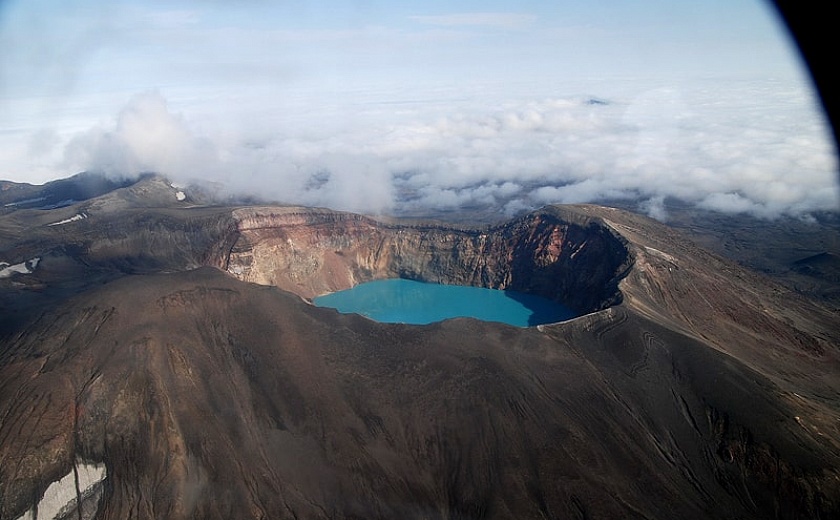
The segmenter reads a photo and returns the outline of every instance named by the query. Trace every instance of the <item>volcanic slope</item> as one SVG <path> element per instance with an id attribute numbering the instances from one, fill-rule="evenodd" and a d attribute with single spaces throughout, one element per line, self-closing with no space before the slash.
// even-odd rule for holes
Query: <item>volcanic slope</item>
<path id="1" fill-rule="evenodd" d="M 0 352 L 0 519 L 49 511 L 59 482 L 68 482 L 59 517 L 138 518 L 827 518 L 840 516 L 840 411 L 837 314 L 700 249 L 666 226 L 627 212 L 592 206 L 550 207 L 502 225 L 474 230 L 383 221 L 341 213 L 301 208 L 196 208 L 170 197 L 119 208 L 106 201 L 126 200 L 124 187 L 86 202 L 89 216 L 64 224 L 85 231 L 56 234 L 47 225 L 79 213 L 81 206 L 40 210 L 38 225 L 21 209 L 0 217 L 2 260 L 23 267 L 0 280 L 1 301 L 11 313 L 16 297 L 29 307 L 2 321 Z M 309 305 L 306 294 L 374 278 L 401 275 L 436 281 L 519 288 L 563 300 L 590 291 L 573 302 L 585 315 L 562 323 L 526 329 L 462 318 L 425 326 L 385 324 Z M 100 479 L 85 487 L 80 476 L 103 466 Z M 136 250 L 147 256 L 129 263 Z M 40 253 L 41 263 L 24 264 Z"/>

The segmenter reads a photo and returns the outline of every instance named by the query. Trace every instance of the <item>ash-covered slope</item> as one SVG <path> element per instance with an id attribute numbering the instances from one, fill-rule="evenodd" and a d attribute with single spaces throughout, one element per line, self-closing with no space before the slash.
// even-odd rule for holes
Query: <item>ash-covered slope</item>
<path id="1" fill-rule="evenodd" d="M 37 268 L 0 279 L 4 315 L 0 329 L 0 519 L 63 507 L 57 497 L 66 496 L 63 517 L 79 517 L 72 499 L 82 502 L 83 517 L 114 518 L 721 518 L 826 518 L 840 516 L 840 394 L 837 315 L 698 248 L 664 225 L 626 212 L 592 206 L 550 207 L 493 228 L 473 229 L 385 221 L 329 211 L 300 208 L 198 208 L 174 199 L 167 184 L 146 178 L 131 194 L 149 190 L 161 202 L 136 204 L 121 190 L 88 201 L 88 217 L 67 223 L 63 233 L 54 233 L 52 209 L 31 217 L 22 209 L 0 217 L 0 231 L 27 230 L 0 235 L 0 254 L 14 262 L 41 254 Z M 433 281 L 513 288 L 572 302 L 587 315 L 565 323 L 524 329 L 463 319 L 425 326 L 383 324 L 310 306 L 303 297 L 379 277 L 399 275 Z"/>
<path id="2" fill-rule="evenodd" d="M 792 407 L 769 380 L 730 357 L 622 308 L 612 309 L 538 331 L 463 320 L 422 327 L 380 324 L 310 306 L 288 292 L 241 283 L 208 267 L 185 274 L 128 277 L 76 299 L 15 336 L 3 356 L 0 446 L 1 517 L 14 518 L 26 511 L 49 481 L 69 473 L 75 460 L 104 463 L 108 470 L 99 514 L 104 518 L 272 517 L 364 518 L 717 517 L 723 512 L 749 518 L 813 516 L 837 511 L 837 453 L 802 428 Z"/>

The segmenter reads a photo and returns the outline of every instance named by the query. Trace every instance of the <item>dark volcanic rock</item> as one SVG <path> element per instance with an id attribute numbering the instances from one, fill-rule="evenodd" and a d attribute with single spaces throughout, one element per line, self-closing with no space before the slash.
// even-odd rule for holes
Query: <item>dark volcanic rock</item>
<path id="1" fill-rule="evenodd" d="M 539 332 L 461 319 L 424 327 L 380 324 L 310 306 L 286 292 L 240 283 L 212 269 L 175 275 L 126 278 L 77 299 L 64 313 L 45 315 L 15 338 L 3 357 L 0 515 L 11 518 L 29 509 L 35 489 L 55 475 L 64 475 L 75 459 L 106 463 L 108 478 L 100 513 L 105 518 L 273 517 L 404 518 L 657 517 L 716 517 L 719 511 L 756 518 L 837 512 L 836 453 L 803 432 L 792 407 L 775 396 L 779 390 L 770 381 L 733 359 L 626 310 L 607 310 Z M 28 435 L 15 434 L 25 424 Z"/>
<path id="2" fill-rule="evenodd" d="M 83 504 L 81 517 L 114 518 L 830 518 L 840 516 L 840 337 L 837 314 L 759 275 L 701 249 L 670 228 L 632 213 L 593 206 L 549 207 L 501 225 L 480 229 L 376 219 L 318 209 L 190 207 L 163 179 L 151 178 L 66 208 L 38 211 L 15 208 L 0 218 L 0 260 L 11 265 L 41 257 L 34 270 L 0 279 L 0 519 L 15 518 L 33 511 L 59 478 Z M 394 276 L 520 290 L 559 299 L 589 314 L 563 323 L 526 329 L 462 318 L 425 326 L 383 324 L 309 305 L 304 298 L 371 279 Z M 107 477 L 89 490 L 80 489 L 79 467 L 102 467 Z M 78 517 L 71 503 L 63 517 Z"/>
<path id="3" fill-rule="evenodd" d="M 99 174 L 87 173 L 81 173 L 70 178 L 57 180 L 41 185 L 33 185 L 0 181 L 0 213 L 21 208 L 54 209 L 70 205 L 105 194 L 117 189 L 127 187 L 135 183 L 135 179 L 112 179 Z"/>

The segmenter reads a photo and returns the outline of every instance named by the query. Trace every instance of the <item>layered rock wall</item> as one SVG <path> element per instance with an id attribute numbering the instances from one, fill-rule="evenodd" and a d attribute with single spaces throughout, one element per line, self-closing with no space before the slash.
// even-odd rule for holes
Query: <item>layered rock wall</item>
<path id="1" fill-rule="evenodd" d="M 383 278 L 405 278 L 430 282 L 513 290 L 543 296 L 565 304 L 581 312 L 597 310 L 621 301 L 617 285 L 633 261 L 622 239 L 597 220 L 576 217 L 556 208 L 547 208 L 501 225 L 482 229 L 466 229 L 434 224 L 394 224 L 354 214 L 302 208 L 243 208 L 234 212 L 239 235 L 228 256 L 226 270 L 242 280 L 280 287 L 307 298 L 352 287 L 360 283 Z"/>

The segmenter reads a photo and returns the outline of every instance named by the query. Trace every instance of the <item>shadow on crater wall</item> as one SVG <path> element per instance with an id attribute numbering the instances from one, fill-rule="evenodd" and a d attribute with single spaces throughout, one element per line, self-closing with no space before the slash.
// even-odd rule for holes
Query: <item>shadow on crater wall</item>
<path id="1" fill-rule="evenodd" d="M 490 228 L 471 229 L 419 223 L 394 224 L 354 214 L 298 208 L 251 208 L 235 212 L 239 234 L 226 262 L 226 270 L 242 280 L 280 287 L 306 298 L 349 288 L 368 281 L 387 278 L 402 278 L 435 283 L 464 285 L 515 291 L 547 298 L 567 306 L 580 314 L 596 311 L 621 302 L 622 297 L 617 285 L 634 262 L 625 242 L 602 221 L 555 207 L 547 207 L 522 217 Z"/>

